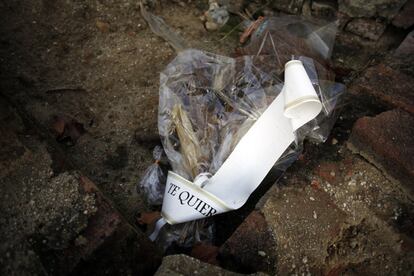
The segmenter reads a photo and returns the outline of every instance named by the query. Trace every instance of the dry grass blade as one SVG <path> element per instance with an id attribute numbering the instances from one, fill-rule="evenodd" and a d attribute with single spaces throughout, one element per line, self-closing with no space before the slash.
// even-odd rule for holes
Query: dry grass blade
<path id="1" fill-rule="evenodd" d="M 172 119 L 174 123 L 180 142 L 181 148 L 182 153 L 186 163 L 187 171 L 190 172 L 193 178 L 199 173 L 198 168 L 198 162 L 200 158 L 200 145 L 196 135 L 193 129 L 191 122 L 186 113 L 183 109 L 181 105 L 175 105 L 172 111 Z"/>

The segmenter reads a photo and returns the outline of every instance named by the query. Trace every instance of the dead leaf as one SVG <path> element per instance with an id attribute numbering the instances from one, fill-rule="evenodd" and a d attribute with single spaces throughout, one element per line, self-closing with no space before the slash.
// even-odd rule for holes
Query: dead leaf
<path id="1" fill-rule="evenodd" d="M 62 115 L 58 115 L 60 116 L 54 116 L 52 127 L 55 132 L 57 141 L 62 142 L 69 141 L 73 146 L 77 141 L 86 131 L 82 123 L 80 123 L 74 119 L 70 117 Z"/>
<path id="2" fill-rule="evenodd" d="M 219 263 L 217 259 L 217 256 L 219 252 L 219 247 L 208 244 L 202 243 L 196 243 L 193 247 L 190 254 L 191 256 L 200 260 L 211 264 L 218 265 Z"/>
<path id="3" fill-rule="evenodd" d="M 311 183 L 311 187 L 315 189 L 316 190 L 320 190 L 321 188 L 319 181 L 315 180 L 312 180 Z"/>
<path id="4" fill-rule="evenodd" d="M 52 127 L 56 133 L 57 137 L 63 135 L 65 127 L 65 120 L 62 118 L 57 117 L 53 120 Z"/>
<path id="5" fill-rule="evenodd" d="M 85 192 L 89 193 L 98 191 L 98 189 L 97 187 L 88 177 L 84 176 L 80 176 L 79 181 L 81 185 Z"/>
<path id="6" fill-rule="evenodd" d="M 239 41 L 240 41 L 241 44 L 244 44 L 256 30 L 263 22 L 266 19 L 262 16 L 258 16 L 260 17 L 248 27 L 242 34 Z"/>
<path id="7" fill-rule="evenodd" d="M 102 32 L 108 32 L 109 30 L 110 25 L 108 23 L 98 20 L 96 20 L 96 27 Z"/>
<path id="8" fill-rule="evenodd" d="M 149 225 L 154 224 L 157 220 L 161 218 L 161 216 L 160 212 L 154 211 L 156 212 L 145 212 L 139 215 L 137 219 L 138 224 L 143 225 Z"/>

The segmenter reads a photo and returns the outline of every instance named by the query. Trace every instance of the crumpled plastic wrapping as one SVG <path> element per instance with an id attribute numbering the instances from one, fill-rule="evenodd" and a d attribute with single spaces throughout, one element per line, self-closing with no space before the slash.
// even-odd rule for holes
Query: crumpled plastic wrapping
<path id="1" fill-rule="evenodd" d="M 327 22 L 314 19 L 305 19 L 302 17 L 290 15 L 265 18 L 251 35 L 250 42 L 242 49 L 242 53 L 249 55 L 270 55 L 275 57 L 276 68 L 282 70 L 285 63 L 292 59 L 292 56 L 306 56 L 315 60 L 324 66 L 328 66 L 329 61 L 332 51 L 337 29 L 336 22 Z M 320 75 L 324 79 L 328 76 Z M 324 73 L 332 73 L 327 71 Z"/>
<path id="2" fill-rule="evenodd" d="M 249 44 L 240 51 L 241 55 L 235 58 L 222 56 L 199 50 L 191 49 L 180 51 L 176 57 L 161 74 L 158 125 L 159 131 L 164 149 L 174 172 L 191 181 L 201 174 L 214 174 L 220 167 L 243 136 L 280 92 L 283 86 L 284 63 L 292 59 L 301 60 L 322 103 L 322 111 L 319 115 L 296 132 L 296 139 L 274 166 L 283 171 L 296 160 L 302 149 L 303 141 L 307 138 L 315 142 L 322 142 L 326 140 L 335 121 L 338 103 L 345 90 L 344 86 L 335 82 L 333 73 L 329 66 L 329 60 L 336 32 L 336 26 L 332 23 L 324 23 L 312 21 L 306 21 L 302 18 L 293 16 L 271 17 L 263 21 L 252 35 Z M 190 232 L 194 227 L 175 225 L 166 229 L 163 238 L 165 244 L 178 239 L 183 244 L 188 245 L 197 240 Z M 211 240 L 210 230 L 207 230 L 206 238 Z M 199 230 L 191 233 L 200 233 L 200 227 L 195 227 Z"/>
<path id="3" fill-rule="evenodd" d="M 241 138 L 280 92 L 283 86 L 283 80 L 265 68 L 264 59 L 270 58 L 259 56 L 243 56 L 235 59 L 216 55 L 197 50 L 187 50 L 182 52 L 172 61 L 161 75 L 161 83 L 158 126 L 164 148 L 174 172 L 189 180 L 193 181 L 198 174 L 205 173 L 214 174 L 230 154 Z M 319 79 L 314 60 L 304 57 L 298 57 L 303 63 L 322 101 L 323 111 L 318 117 L 300 129 L 297 134 L 297 146 L 306 136 L 321 142 L 326 139 L 331 125 L 329 120 L 343 87 L 329 80 Z"/>
<path id="4" fill-rule="evenodd" d="M 166 176 L 161 168 L 159 164 L 163 153 L 162 147 L 156 146 L 153 151 L 153 157 L 155 162 L 147 168 L 139 184 L 138 189 L 142 190 L 146 196 L 147 200 L 150 205 L 161 205 L 162 203 L 165 188 Z"/>
<path id="5" fill-rule="evenodd" d="M 204 219 L 205 220 L 192 221 L 187 223 L 172 225 L 166 225 L 161 231 L 157 239 L 157 244 L 163 248 L 166 252 L 170 248 L 176 246 L 179 248 L 188 248 L 197 243 L 202 242 L 207 244 L 211 244 L 214 242 L 215 228 L 213 221 Z"/>

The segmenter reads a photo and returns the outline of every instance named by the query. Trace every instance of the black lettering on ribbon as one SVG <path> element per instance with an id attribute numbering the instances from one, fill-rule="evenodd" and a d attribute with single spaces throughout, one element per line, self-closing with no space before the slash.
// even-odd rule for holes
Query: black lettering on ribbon
<path id="1" fill-rule="evenodd" d="M 172 183 L 170 183 L 170 186 L 168 190 L 168 193 L 172 195 L 173 196 L 175 196 L 177 191 L 180 190 L 180 187 Z"/>
<path id="2" fill-rule="evenodd" d="M 217 213 L 217 210 L 210 205 L 194 195 L 190 194 L 190 192 L 186 191 L 182 191 L 178 196 L 179 202 L 180 200 L 181 205 L 186 205 L 194 209 L 204 216 L 208 217 L 212 216 Z"/>
<path id="3" fill-rule="evenodd" d="M 184 191 L 179 194 L 179 199 L 181 203 L 181 205 L 184 205 L 186 201 L 187 201 L 190 196 L 190 193 L 186 191 Z M 185 197 L 182 196 L 185 195 Z"/>

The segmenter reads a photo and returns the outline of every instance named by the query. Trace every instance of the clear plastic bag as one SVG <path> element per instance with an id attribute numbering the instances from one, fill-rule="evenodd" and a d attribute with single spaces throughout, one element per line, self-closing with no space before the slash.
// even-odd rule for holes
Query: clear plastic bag
<path id="1" fill-rule="evenodd" d="M 166 177 L 164 173 L 159 164 L 163 153 L 162 147 L 156 146 L 153 151 L 153 155 L 155 162 L 147 168 L 139 184 L 138 189 L 144 191 L 148 202 L 151 205 L 161 205 L 162 203 L 165 187 Z"/>
<path id="2" fill-rule="evenodd" d="M 334 82 L 334 73 L 330 70 L 329 59 L 337 28 L 331 23 L 310 22 L 294 16 L 282 16 L 264 20 L 253 34 L 249 43 L 241 52 L 242 56 L 231 58 L 193 49 L 182 50 L 161 74 L 158 125 L 159 131 L 164 149 L 174 172 L 191 181 L 201 174 L 213 175 L 221 166 L 243 136 L 279 94 L 283 88 L 284 64 L 293 58 L 301 60 L 322 104 L 322 112 L 314 119 L 296 131 L 296 139 L 275 164 L 276 169 L 283 171 L 295 161 L 302 150 L 304 138 L 309 138 L 317 142 L 325 141 L 336 119 L 336 109 L 341 96 L 345 90 L 344 86 Z M 167 226 L 161 236 L 160 241 L 168 244 L 175 240 L 186 246 L 197 240 L 196 233 L 207 233 L 204 238 L 211 240 L 212 231 L 207 231 L 211 225 L 203 220 L 182 225 Z"/>
<path id="3" fill-rule="evenodd" d="M 214 174 L 220 167 L 246 132 L 281 91 L 283 84 L 282 78 L 275 74 L 269 74 L 267 68 L 262 69 L 265 65 L 262 56 L 245 56 L 234 59 L 216 55 L 197 50 L 187 50 L 180 53 L 161 75 L 161 84 L 159 108 L 159 130 L 167 157 L 170 161 L 173 171 L 187 179 L 193 181 L 198 174 L 205 173 Z M 313 60 L 299 56 L 310 76 L 314 76 L 313 83 L 322 101 L 323 112 L 297 132 L 297 142 L 292 150 L 300 151 L 300 145 L 305 137 L 310 137 L 317 141 L 322 141 L 326 139 L 333 122 L 331 117 L 337 103 L 338 97 L 343 93 L 343 87 L 329 80 L 319 79 Z"/>
<path id="4" fill-rule="evenodd" d="M 337 30 L 336 22 L 327 22 L 314 19 L 306 19 L 302 17 L 291 15 L 282 15 L 284 16 L 271 17 L 261 20 L 260 24 L 251 35 L 250 42 L 242 49 L 242 53 L 246 55 L 270 55 L 275 57 L 276 64 L 282 70 L 285 63 L 293 58 L 291 56 L 305 56 L 313 59 L 323 65 L 326 66 L 331 56 Z M 324 80 L 328 77 L 320 75 Z"/>

